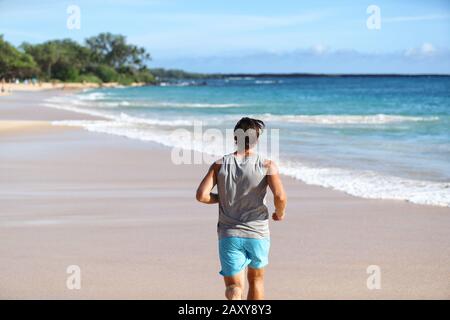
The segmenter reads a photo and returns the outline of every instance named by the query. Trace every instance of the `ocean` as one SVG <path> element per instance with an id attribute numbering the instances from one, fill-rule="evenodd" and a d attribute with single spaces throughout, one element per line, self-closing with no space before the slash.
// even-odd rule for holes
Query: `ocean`
<path id="1" fill-rule="evenodd" d="M 193 141 L 186 141 L 173 134 L 174 130 L 182 129 L 186 132 L 194 132 L 193 125 L 201 122 L 204 130 L 216 128 L 222 132 L 233 127 L 242 116 L 249 116 L 264 120 L 267 126 L 266 136 L 278 130 L 279 140 L 279 153 L 277 158 L 281 172 L 310 184 L 331 188 L 364 198 L 403 200 L 426 205 L 450 206 L 450 77 L 425 76 L 421 77 L 233 77 L 205 80 L 196 83 L 182 82 L 160 86 L 132 87 L 87 90 L 74 96 L 64 96 L 52 97 L 45 102 L 46 106 L 106 117 L 106 121 L 63 121 L 56 124 L 83 126 L 88 130 L 159 143 L 167 146 L 188 148 L 207 152 L 216 155 L 232 151 L 233 146 L 208 135 L 203 136 L 193 135 Z"/>

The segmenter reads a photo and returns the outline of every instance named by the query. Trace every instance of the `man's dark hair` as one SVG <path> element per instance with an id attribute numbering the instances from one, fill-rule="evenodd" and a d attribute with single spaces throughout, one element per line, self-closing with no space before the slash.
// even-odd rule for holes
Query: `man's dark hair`
<path id="1" fill-rule="evenodd" d="M 238 150 L 243 150 L 243 149 L 247 150 L 255 145 L 265 126 L 264 122 L 262 120 L 254 119 L 247 117 L 242 117 L 237 123 L 234 128 L 235 138 L 236 143 L 237 142 L 238 146 Z M 242 140 L 242 137 L 245 137 L 245 140 Z M 243 141 L 245 144 L 241 145 Z"/>

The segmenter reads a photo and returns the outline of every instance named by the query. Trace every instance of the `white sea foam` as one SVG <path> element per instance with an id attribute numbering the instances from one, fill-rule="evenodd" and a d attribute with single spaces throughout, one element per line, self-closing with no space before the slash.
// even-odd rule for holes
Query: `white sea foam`
<path id="1" fill-rule="evenodd" d="M 93 116 L 101 117 L 109 119 L 114 120 L 114 116 L 106 114 L 107 113 L 101 112 L 97 112 L 99 111 L 85 109 L 74 106 L 58 104 L 59 103 L 52 103 L 46 102 L 48 103 L 43 103 L 40 105 L 47 107 L 63 110 L 70 111 Z"/>
<path id="2" fill-rule="evenodd" d="M 161 107 L 184 108 L 234 108 L 244 106 L 240 104 L 228 103 L 219 104 L 207 103 L 186 103 L 168 102 L 146 101 L 135 101 L 130 103 L 134 106 L 153 107 Z"/>
<path id="3" fill-rule="evenodd" d="M 450 183 L 414 180 L 380 174 L 372 171 L 362 171 L 337 168 L 328 168 L 308 166 L 298 162 L 281 161 L 280 166 L 281 173 L 291 176 L 308 184 L 317 185 L 342 191 L 355 196 L 373 199 L 387 199 L 404 200 L 423 205 L 450 206 Z M 195 141 L 189 144 L 175 136 L 171 135 L 171 128 L 182 126 L 191 126 L 193 121 L 186 119 L 171 120 L 157 119 L 146 119 L 130 116 L 124 113 L 113 115 L 92 110 L 88 110 L 68 105 L 66 100 L 54 101 L 45 105 L 47 106 L 106 118 L 108 120 L 86 121 L 54 121 L 53 125 L 80 126 L 90 131 L 111 134 L 146 141 L 152 141 L 170 147 L 180 147 L 210 153 L 214 146 L 201 144 L 201 141 Z M 360 123 L 385 123 L 409 121 L 435 121 L 437 117 L 416 117 L 376 115 L 374 116 L 325 116 L 327 123 L 343 123 L 347 124 Z M 286 116 L 309 120 L 321 123 L 317 116 Z M 264 115 L 265 117 L 274 117 L 271 115 Z M 214 150 L 221 150 L 217 146 Z"/>
<path id="4" fill-rule="evenodd" d="M 128 115 L 124 113 L 119 113 L 121 114 L 117 117 L 113 117 L 116 121 L 129 123 L 136 124 L 144 124 L 158 126 L 167 126 L 172 127 L 187 126 L 191 126 L 195 123 L 194 122 L 193 120 L 180 120 L 182 119 L 174 120 L 149 119 L 134 117 Z"/>
<path id="5" fill-rule="evenodd" d="M 77 96 L 78 99 L 85 100 L 95 101 L 96 100 L 103 99 L 107 96 L 105 93 L 101 92 L 92 92 L 88 93 L 80 95 Z"/>
<path id="6" fill-rule="evenodd" d="M 303 181 L 308 184 L 321 186 L 345 192 L 355 196 L 372 199 L 383 199 L 404 200 L 419 204 L 441 206 L 450 206 L 450 183 L 445 183 L 407 179 L 379 174 L 371 171 L 348 170 L 339 168 L 323 168 L 306 166 L 300 163 L 286 162 L 281 162 L 279 167 L 281 173 Z M 51 123 L 55 125 L 80 126 L 89 131 L 111 134 L 144 141 L 152 141 L 170 147 L 186 148 L 202 152 L 212 150 L 211 146 L 202 145 L 201 141 L 192 141 L 188 144 L 176 136 L 172 136 L 170 131 L 151 128 L 143 128 L 136 125 L 148 122 L 140 119 L 124 116 L 113 121 L 106 120 L 88 121 L 55 121 Z M 157 121 L 158 124 L 168 125 L 163 121 Z M 220 150 L 220 146 L 216 146 L 214 150 Z"/>
<path id="7" fill-rule="evenodd" d="M 48 107 L 85 114 L 98 117 L 105 118 L 112 121 L 108 121 L 104 124 L 113 124 L 114 122 L 121 123 L 125 123 L 139 125 L 149 125 L 158 126 L 173 127 L 188 126 L 192 126 L 194 122 L 193 120 L 172 120 L 150 119 L 134 117 L 128 115 L 124 113 L 120 113 L 119 115 L 108 114 L 103 112 L 99 112 L 94 110 L 89 110 L 72 106 L 60 105 L 53 103 L 44 103 L 41 105 Z M 74 122 L 74 126 L 82 126 L 85 124 L 93 125 L 91 124 L 97 124 L 97 122 L 89 122 L 89 121 L 85 123 L 81 122 Z M 64 122 L 60 122 L 60 124 L 69 125 L 72 123 L 69 120 Z"/>
<path id="8" fill-rule="evenodd" d="M 349 170 L 337 168 L 318 168 L 306 166 L 299 163 L 280 163 L 280 173 L 288 175 L 303 181 L 308 184 L 317 185 L 342 191 L 355 196 L 372 199 L 382 199 L 405 200 L 414 203 L 428 205 L 443 206 L 450 207 L 450 183 L 414 180 L 384 175 L 371 171 L 365 171 Z"/>
<path id="9" fill-rule="evenodd" d="M 83 114 L 105 118 L 109 119 L 114 120 L 115 116 L 108 114 L 104 112 L 100 112 L 93 110 L 89 109 L 81 108 L 77 106 L 71 105 L 65 102 L 58 102 L 55 100 L 48 100 L 48 102 L 45 102 L 41 104 L 43 106 L 57 109 L 75 112 Z"/>
<path id="10" fill-rule="evenodd" d="M 256 78 L 252 77 L 230 77 L 225 80 L 227 80 L 236 81 L 249 80 L 253 80 Z"/>
<path id="11" fill-rule="evenodd" d="M 196 103 L 187 103 L 167 102 L 145 101 L 98 101 L 93 104 L 91 103 L 87 103 L 84 101 L 77 101 L 76 104 L 88 106 L 89 105 L 97 107 L 113 108 L 118 107 L 125 107 L 129 106 L 133 107 L 154 108 L 235 108 L 243 106 L 238 104 L 218 104 Z"/>
<path id="12" fill-rule="evenodd" d="M 244 106 L 243 104 L 231 103 L 193 103 L 187 102 L 179 103 L 181 102 L 160 101 L 138 100 L 105 100 L 107 95 L 97 92 L 93 92 L 86 95 L 71 96 L 70 100 L 64 97 L 54 97 L 47 100 L 49 102 L 71 104 L 79 106 L 87 106 L 105 108 L 125 107 L 129 106 L 133 107 L 158 108 L 164 107 L 171 108 L 236 108 Z"/>
<path id="13" fill-rule="evenodd" d="M 256 79 L 255 84 L 275 84 L 282 83 L 282 81 L 280 80 L 257 80 Z"/>
<path id="14" fill-rule="evenodd" d="M 265 114 L 261 115 L 255 115 L 253 116 L 266 121 L 288 122 L 293 123 L 313 124 L 322 125 L 348 125 L 371 124 L 375 125 L 395 123 L 408 122 L 434 121 L 438 121 L 440 117 L 432 116 L 412 116 L 390 115 L 383 114 L 369 115 L 282 115 Z"/>
<path id="15" fill-rule="evenodd" d="M 65 121 L 53 121 L 51 125 L 62 126 L 69 126 L 82 127 L 88 131 L 102 133 L 110 134 L 143 141 L 151 141 L 170 147 L 186 148 L 186 144 L 175 136 L 171 136 L 170 131 L 149 127 L 143 128 L 135 123 L 128 121 L 122 121 L 116 120 L 112 121 L 108 120 L 67 120 Z"/>

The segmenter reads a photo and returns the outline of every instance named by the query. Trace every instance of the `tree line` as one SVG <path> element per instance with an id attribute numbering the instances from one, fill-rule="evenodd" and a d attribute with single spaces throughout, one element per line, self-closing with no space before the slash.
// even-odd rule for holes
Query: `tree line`
<path id="1" fill-rule="evenodd" d="M 151 58 L 150 54 L 143 48 L 127 43 L 125 36 L 108 33 L 102 33 L 86 39 L 83 45 L 70 39 L 52 40 L 37 44 L 23 43 L 17 48 L 5 41 L 3 35 L 0 35 L 0 78 L 9 81 L 17 79 L 37 79 L 41 81 L 86 82 L 100 83 L 105 82 L 116 82 L 126 85 L 136 82 L 142 82 L 150 84 L 157 82 L 147 65 Z"/>

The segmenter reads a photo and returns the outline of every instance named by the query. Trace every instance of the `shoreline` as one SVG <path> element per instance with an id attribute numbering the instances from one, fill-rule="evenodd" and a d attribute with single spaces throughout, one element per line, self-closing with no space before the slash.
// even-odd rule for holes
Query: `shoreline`
<path id="1" fill-rule="evenodd" d="M 111 117 L 107 117 L 97 112 L 90 112 L 86 110 L 76 108 L 51 106 L 47 104 L 43 104 L 44 99 L 41 99 L 39 105 L 41 114 L 45 108 L 66 113 L 68 116 L 63 119 L 49 119 L 51 125 L 59 127 L 76 128 L 88 131 L 120 137 L 124 137 L 128 139 L 134 140 L 146 143 L 151 143 L 167 149 L 174 147 L 163 143 L 151 140 L 147 140 L 120 134 L 108 132 L 92 130 L 87 128 L 81 123 L 70 124 L 71 121 L 96 120 L 114 121 Z M 314 186 L 328 190 L 363 199 L 371 200 L 392 201 L 396 201 L 409 203 L 422 206 L 430 207 L 450 208 L 450 205 L 446 203 L 445 204 L 426 202 L 419 202 L 408 199 L 398 198 L 394 197 L 390 198 L 364 195 L 337 188 L 332 185 L 324 185 L 320 183 L 304 181 L 305 179 L 297 176 L 297 169 L 292 172 L 292 168 L 288 167 L 280 167 L 281 175 L 287 178 L 296 180 L 309 186 Z M 47 97 L 53 97 L 66 95 L 79 92 L 82 89 L 76 89 L 69 91 L 61 91 L 57 89 L 52 89 L 48 90 L 36 91 L 42 93 Z M 445 182 L 420 181 L 423 182 L 439 184 L 445 184 Z M 190 149 L 185 149 L 191 153 L 198 152 L 198 150 Z M 27 94 L 37 94 L 33 91 L 22 91 Z M 388 175 L 383 178 L 390 178 Z M 66 122 L 63 120 L 69 120 Z"/>
<path id="2" fill-rule="evenodd" d="M 429 180 L 424 177 L 417 180 L 407 176 L 396 176 L 386 172 L 366 170 L 354 170 L 344 167 L 328 167 L 303 164 L 303 158 L 292 164 L 291 161 L 279 161 L 280 172 L 285 176 L 296 179 L 308 185 L 314 185 L 364 199 L 387 200 L 404 201 L 420 205 L 450 208 L 450 200 L 448 191 L 448 182 Z M 109 122 L 96 124 L 91 122 L 77 122 L 73 123 L 69 121 L 54 124 L 80 127 L 88 131 L 109 134 L 146 142 L 150 141 L 158 143 L 168 148 L 176 146 L 185 149 L 178 141 L 168 140 L 163 136 L 154 135 L 153 138 L 147 138 L 147 132 L 136 127 L 126 129 L 130 122 L 148 124 L 148 119 L 129 117 L 118 117 L 110 114 L 106 116 L 103 112 L 80 108 L 77 104 L 72 105 L 70 101 L 62 99 L 57 102 L 51 102 L 46 106 L 59 110 L 63 110 L 98 117 Z M 201 152 L 202 147 L 186 149 L 191 153 L 195 151 Z M 210 155 L 214 157 L 219 157 L 222 155 Z M 435 190 L 433 194 L 428 191 Z"/>
<path id="3" fill-rule="evenodd" d="M 7 96 L 15 92 L 36 92 L 52 90 L 74 91 L 75 92 L 80 90 L 89 89 L 111 88 L 130 87 L 137 87 L 147 85 L 144 83 L 140 83 L 136 82 L 126 86 L 121 85 L 117 82 L 103 83 L 79 83 L 49 82 L 40 82 L 36 83 L 0 83 L 0 96 Z"/>
<path id="4" fill-rule="evenodd" d="M 122 298 L 129 299 L 223 299 L 223 282 L 219 274 L 216 237 L 217 207 L 195 203 L 194 191 L 207 169 L 207 165 L 177 166 L 170 163 L 170 150 L 158 144 L 87 131 L 80 128 L 53 126 L 52 121 L 101 119 L 93 116 L 38 106 L 39 101 L 54 94 L 66 94 L 61 91 L 45 91 L 8 96 L 0 100 L 0 126 L 9 123 L 8 135 L 0 132 L 0 230 L 0 241 L 6 245 L 0 247 L 0 297 L 7 299 L 21 298 L 94 299 Z M 289 199 L 286 221 L 279 223 L 270 222 L 272 249 L 266 279 L 267 299 L 419 299 L 450 299 L 450 234 L 450 208 L 418 205 L 397 200 L 372 200 L 354 197 L 341 192 L 311 185 L 283 176 Z M 65 286 L 68 265 L 79 265 L 82 271 L 82 290 L 68 290 Z M 382 273 L 382 290 L 370 290 L 366 287 L 367 269 L 371 265 L 378 265 Z M 269 209 L 274 209 L 268 196 Z"/>

